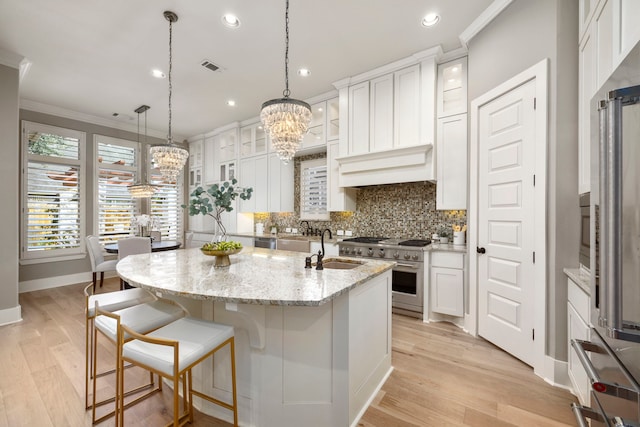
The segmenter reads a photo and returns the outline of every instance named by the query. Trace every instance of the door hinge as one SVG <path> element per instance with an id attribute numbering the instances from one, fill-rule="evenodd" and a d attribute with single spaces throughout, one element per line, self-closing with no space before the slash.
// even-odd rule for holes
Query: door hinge
<path id="1" fill-rule="evenodd" d="M 532 255 L 533 255 L 533 262 L 535 265 L 535 250 Z"/>
<path id="2" fill-rule="evenodd" d="M 535 340 L 535 329 L 532 329 L 532 340 Z"/>
<path id="3" fill-rule="evenodd" d="M 533 104 L 534 110 L 536 109 L 537 103 L 537 98 L 534 97 Z"/>
<path id="4" fill-rule="evenodd" d="M 533 178 L 533 185 L 535 188 L 536 181 L 536 177 L 534 173 Z"/>

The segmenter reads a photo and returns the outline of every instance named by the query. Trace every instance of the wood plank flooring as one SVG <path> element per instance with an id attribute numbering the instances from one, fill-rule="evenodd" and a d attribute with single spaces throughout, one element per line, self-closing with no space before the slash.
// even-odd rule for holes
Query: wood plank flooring
<path id="1" fill-rule="evenodd" d="M 533 374 L 531 368 L 483 340 L 469 336 L 455 326 L 445 323 L 425 324 L 416 319 L 393 315 L 393 364 L 395 369 L 359 423 L 363 427 L 460 426 L 480 427 L 527 426 L 576 426 L 569 404 L 576 400 L 569 392 L 551 386 Z M 23 318 L 21 323 L 0 327 L 0 427 L 91 426 L 91 413 L 84 410 L 84 312 L 83 283 L 54 289 L 19 294 Z M 170 390 L 166 386 L 163 391 L 126 411 L 126 425 L 147 426 L 163 425 L 171 420 Z M 231 425 L 197 412 L 193 426 L 219 427 Z M 118 279 L 107 279 L 102 291 L 117 290 Z M 99 348 L 100 356 L 111 360 L 112 352 L 108 344 Z M 110 393 L 114 384 L 103 381 L 98 393 Z M 126 374 L 132 377 L 143 377 L 142 373 L 133 369 Z M 113 426 L 113 418 L 100 425 Z"/>

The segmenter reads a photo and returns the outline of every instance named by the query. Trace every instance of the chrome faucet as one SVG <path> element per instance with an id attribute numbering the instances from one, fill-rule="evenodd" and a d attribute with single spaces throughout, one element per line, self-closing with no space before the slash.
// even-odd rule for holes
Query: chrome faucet
<path id="1" fill-rule="evenodd" d="M 332 235 L 331 230 L 327 228 L 321 232 L 321 249 L 322 257 L 326 256 L 325 255 L 324 240 L 325 232 L 329 232 L 329 239 L 332 239 Z"/>

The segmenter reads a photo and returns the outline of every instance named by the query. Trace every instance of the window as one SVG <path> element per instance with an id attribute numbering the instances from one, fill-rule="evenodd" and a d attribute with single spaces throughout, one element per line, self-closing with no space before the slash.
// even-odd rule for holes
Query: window
<path id="1" fill-rule="evenodd" d="M 300 165 L 300 220 L 329 220 L 330 218 L 327 208 L 328 198 L 327 167 L 327 163 L 326 158 L 313 160 L 302 161 Z"/>
<path id="2" fill-rule="evenodd" d="M 84 160 L 85 134 L 78 131 L 22 121 L 22 144 L 21 241 L 21 260 L 28 261 L 44 260 L 43 262 L 62 257 L 70 259 L 84 257 L 83 232 L 85 224 L 84 205 L 85 182 L 84 177 Z"/>
<path id="3" fill-rule="evenodd" d="M 130 196 L 127 186 L 135 183 L 138 172 L 138 143 L 131 141 L 113 138 L 100 135 L 94 135 L 94 143 L 96 158 L 94 169 L 96 177 L 96 190 L 94 228 L 102 243 L 114 242 L 131 234 L 131 220 L 139 209 L 138 201 Z"/>
<path id="4" fill-rule="evenodd" d="M 163 240 L 181 240 L 182 233 L 183 211 L 181 207 L 183 200 L 182 181 L 183 173 L 180 174 L 177 183 L 168 183 L 163 180 L 159 171 L 151 165 L 147 165 L 151 168 L 150 179 L 150 183 L 158 186 L 155 193 L 150 199 L 150 214 L 157 219 L 157 227 L 161 234 Z"/>

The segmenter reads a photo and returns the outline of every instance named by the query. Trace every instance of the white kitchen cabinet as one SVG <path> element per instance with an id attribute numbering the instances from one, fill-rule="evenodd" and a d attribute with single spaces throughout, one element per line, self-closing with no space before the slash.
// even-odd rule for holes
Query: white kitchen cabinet
<path id="1" fill-rule="evenodd" d="M 336 160 L 339 156 L 340 150 L 340 146 L 339 142 L 335 142 L 328 145 L 327 152 L 328 172 L 329 190 L 328 211 L 355 211 L 356 207 L 357 189 L 339 186 L 339 162 Z"/>
<path id="2" fill-rule="evenodd" d="M 239 212 L 267 212 L 269 208 L 268 203 L 269 194 L 268 177 L 268 155 L 262 155 L 249 158 L 241 159 L 240 163 L 239 178 L 238 183 L 243 187 L 249 187 L 253 188 L 252 197 L 248 200 L 239 199 Z"/>
<path id="3" fill-rule="evenodd" d="M 436 210 L 467 210 L 467 202 L 468 175 L 467 144 L 467 113 L 438 119 L 436 151 L 437 159 Z"/>
<path id="4" fill-rule="evenodd" d="M 214 181 L 222 182 L 231 180 L 236 178 L 238 130 L 237 125 L 229 129 L 216 135 L 213 137 L 214 145 L 214 154 L 215 176 Z"/>
<path id="5" fill-rule="evenodd" d="M 397 148 L 409 146 L 420 145 L 420 114 L 421 110 L 420 105 L 420 65 L 415 65 L 394 73 L 393 128 L 393 146 Z"/>
<path id="6" fill-rule="evenodd" d="M 568 290 L 567 319 L 569 345 L 568 356 L 568 375 L 571 381 L 574 393 L 579 399 L 581 404 L 588 406 L 590 405 L 590 393 L 591 385 L 590 380 L 580 361 L 576 352 L 571 345 L 571 341 L 575 339 L 589 341 L 590 339 L 590 329 L 588 325 L 588 320 L 590 317 L 590 296 L 585 292 L 574 282 L 568 278 Z"/>
<path id="7" fill-rule="evenodd" d="M 638 25 L 638 18 L 640 15 L 640 2 L 637 0 L 608 0 L 612 5 L 612 13 L 613 21 L 612 25 L 613 45 L 612 70 L 616 68 L 640 40 L 640 25 Z"/>
<path id="8" fill-rule="evenodd" d="M 596 83 L 595 74 L 596 66 L 595 45 L 590 32 L 585 35 L 581 44 L 579 54 L 579 104 L 578 108 L 579 114 L 579 141 L 578 164 L 578 192 L 581 194 L 590 191 L 590 126 L 591 108 L 590 101 L 596 90 Z"/>
<path id="9" fill-rule="evenodd" d="M 279 159 L 276 153 L 268 154 L 268 179 L 264 180 L 268 182 L 268 212 L 294 212 L 294 163 L 292 162 L 285 164 Z"/>
<path id="10" fill-rule="evenodd" d="M 437 90 L 437 116 L 440 118 L 467 112 L 467 57 L 463 57 L 458 59 L 444 63 L 438 65 Z"/>
<path id="11" fill-rule="evenodd" d="M 203 184 L 207 185 L 207 186 L 216 182 L 217 182 L 216 164 L 215 160 L 216 156 L 215 151 L 215 140 L 214 135 L 210 134 L 205 136 L 203 147 L 203 166 L 202 170 L 203 178 Z"/>
<path id="12" fill-rule="evenodd" d="M 387 74 L 370 81 L 370 88 L 369 123 L 370 127 L 368 152 L 383 151 L 393 148 L 394 122 L 393 97 L 394 89 L 393 91 L 394 78 L 393 74 Z"/>
<path id="13" fill-rule="evenodd" d="M 369 152 L 369 137 L 370 133 L 369 124 L 370 106 L 369 81 L 365 81 L 349 87 L 348 92 L 348 117 L 349 135 L 346 155 L 364 154 Z"/>
<path id="14" fill-rule="evenodd" d="M 263 123 L 252 123 L 254 124 L 247 125 L 240 128 L 240 140 L 239 144 L 240 158 L 251 157 L 257 155 L 267 154 L 268 150 L 268 139 L 267 134 L 262 124 Z"/>
<path id="15" fill-rule="evenodd" d="M 308 129 L 308 131 L 304 136 L 300 146 L 300 151 L 306 151 L 318 148 L 319 147 L 326 147 L 327 136 L 326 131 L 326 101 L 321 102 L 310 105 L 312 113 L 312 117 Z"/>
<path id="16" fill-rule="evenodd" d="M 326 126 L 327 142 L 336 141 L 340 138 L 340 118 L 339 97 L 334 97 L 334 98 L 327 100 L 326 115 Z"/>
<path id="17" fill-rule="evenodd" d="M 464 286 L 465 282 L 464 271 L 464 254 L 451 252 L 432 252 L 430 269 L 429 288 L 430 312 L 444 314 L 451 316 L 460 317 L 464 317 Z"/>
<path id="18" fill-rule="evenodd" d="M 202 170 L 203 148 L 204 142 L 201 138 L 200 140 L 193 141 L 189 143 L 189 157 L 188 161 L 189 169 L 189 187 L 191 192 L 195 187 L 202 185 Z"/>

